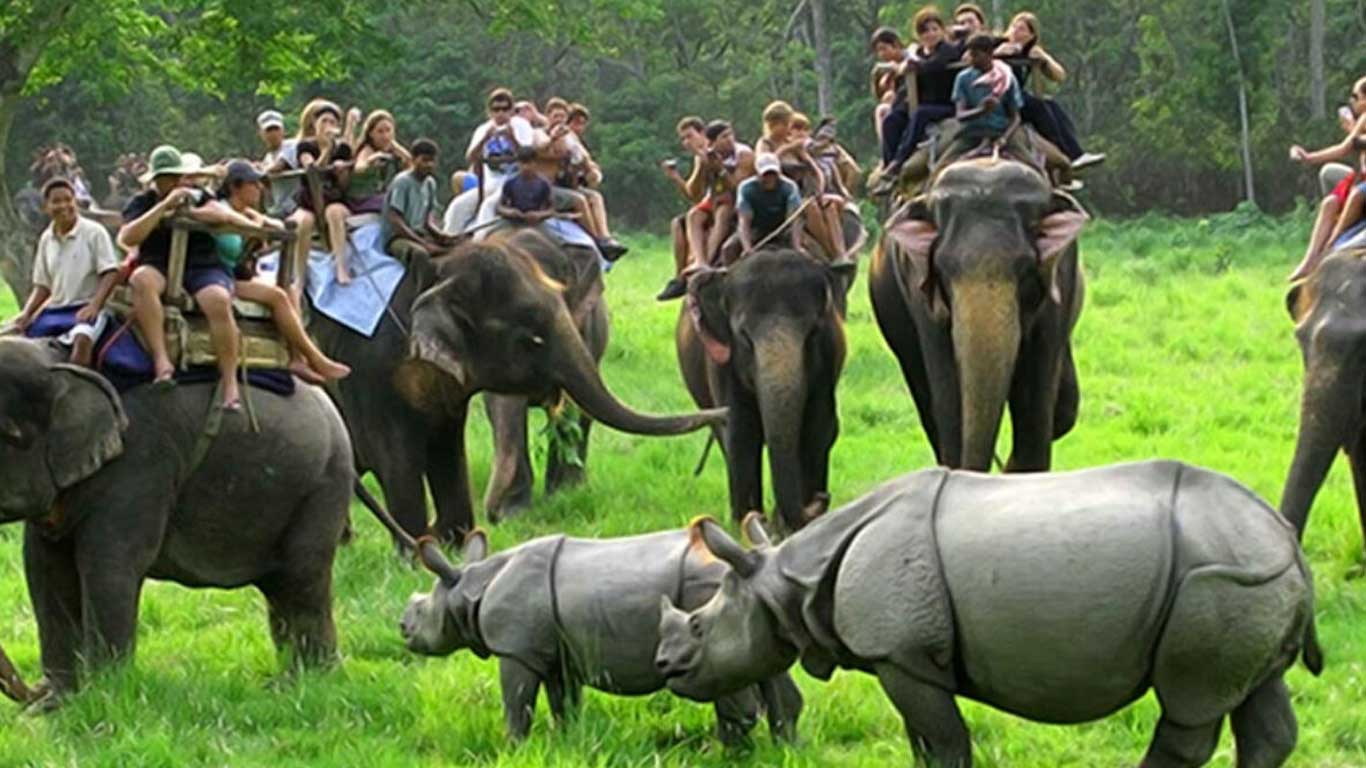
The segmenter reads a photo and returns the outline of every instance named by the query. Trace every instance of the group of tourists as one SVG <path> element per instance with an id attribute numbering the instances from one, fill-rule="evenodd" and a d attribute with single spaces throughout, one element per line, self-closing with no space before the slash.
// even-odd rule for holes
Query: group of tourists
<path id="1" fill-rule="evenodd" d="M 1305 164 L 1321 166 L 1319 177 L 1322 197 L 1304 257 L 1289 277 L 1292 281 L 1304 278 L 1311 274 L 1325 255 L 1347 235 L 1357 233 L 1366 215 L 1366 76 L 1354 82 L 1346 105 L 1339 108 L 1337 117 L 1344 136 L 1336 144 L 1311 152 L 1300 145 L 1293 145 L 1289 152 L 1291 160 Z"/>
<path id="2" fill-rule="evenodd" d="M 1029 124 L 1046 143 L 1045 154 L 1061 153 L 1050 161 L 1050 167 L 1061 167 L 1067 183 L 1076 186 L 1069 173 L 1103 162 L 1104 154 L 1084 152 L 1071 119 L 1058 102 L 1044 97 L 1035 76 L 1060 84 L 1066 77 L 1066 69 L 1042 46 L 1039 19 L 1028 11 L 1016 13 L 1003 34 L 988 31 L 985 12 L 978 6 L 967 2 L 954 9 L 950 25 L 937 6 L 922 7 L 911 20 L 916 42 L 908 48 L 897 31 L 886 26 L 875 31 L 869 44 L 877 61 L 872 72 L 873 95 L 878 101 L 874 119 L 881 149 L 880 178 L 888 184 L 897 177 L 914 152 L 926 143 L 934 125 L 953 117 L 960 123 L 959 137 L 966 141 L 994 140 L 1005 144 L 1020 124 Z"/>
<path id="3" fill-rule="evenodd" d="M 720 119 L 707 122 L 696 116 L 682 117 L 676 129 L 680 145 L 692 158 L 691 173 L 685 178 L 672 158 L 660 165 L 691 207 L 674 225 L 675 274 L 657 298 L 667 300 L 684 295 L 689 277 L 700 270 L 730 262 L 785 235 L 782 244 L 802 251 L 805 230 L 833 263 L 849 259 L 842 217 L 862 174 L 857 162 L 836 140 L 834 119 L 825 117 L 814 127 L 809 117 L 782 100 L 771 102 L 762 113 L 763 133 L 752 146 L 737 141 L 732 124 Z"/>

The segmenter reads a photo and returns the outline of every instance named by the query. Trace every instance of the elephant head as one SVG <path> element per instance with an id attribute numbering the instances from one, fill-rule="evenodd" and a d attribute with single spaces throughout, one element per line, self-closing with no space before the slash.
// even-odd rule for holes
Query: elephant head
<path id="1" fill-rule="evenodd" d="M 844 300 L 857 268 L 853 262 L 834 265 L 788 249 L 755 252 L 729 269 L 702 272 L 690 279 L 689 296 L 699 315 L 695 327 L 712 364 L 728 367 L 741 388 L 757 400 L 758 414 L 769 455 L 776 510 L 789 529 L 796 530 L 804 523 L 804 509 L 815 503 L 814 492 L 822 489 L 804 487 L 804 457 L 828 451 L 829 445 L 808 445 L 810 435 L 824 432 L 810 429 L 808 403 L 817 394 L 817 385 L 832 390 L 844 361 L 843 317 Z M 731 466 L 732 473 L 744 469 Z"/>
<path id="2" fill-rule="evenodd" d="M 723 422 L 724 409 L 683 416 L 658 417 L 641 414 L 622 404 L 608 391 L 564 301 L 564 286 L 547 276 L 535 259 L 510 239 L 495 239 L 468 245 L 439 261 L 435 284 L 419 296 L 413 304 L 409 359 L 399 369 L 396 382 L 403 395 L 416 407 L 437 413 L 463 407 L 470 397 L 483 390 L 546 401 L 562 389 L 594 419 L 624 432 L 652 435 L 681 434 Z"/>
<path id="3" fill-rule="evenodd" d="M 123 453 L 122 432 L 128 424 L 117 393 L 105 379 L 85 369 L 57 362 L 40 343 L 16 338 L 0 338 L 0 523 L 41 517 L 50 513 L 59 493 L 96 473 L 107 462 Z"/>
<path id="4" fill-rule="evenodd" d="M 1351 453 L 1358 484 L 1366 467 L 1359 466 L 1366 450 L 1363 440 L 1363 399 L 1366 395 L 1366 263 L 1360 250 L 1332 254 L 1305 281 L 1292 287 L 1287 297 L 1287 308 L 1295 324 L 1295 335 L 1300 346 L 1305 370 L 1297 445 L 1280 504 L 1280 512 L 1303 534 L 1312 503 L 1340 449 Z M 1366 534 L 1366 514 L 1363 514 L 1363 529 Z"/>
<path id="5" fill-rule="evenodd" d="M 1022 340 L 1047 302 L 1064 302 L 1059 266 L 1068 258 L 1075 260 L 1074 244 L 1088 216 L 1071 196 L 1053 190 L 1042 173 L 1018 161 L 983 158 L 954 163 L 938 175 L 927 194 L 907 203 L 903 217 L 893 221 L 886 235 L 904 251 L 901 291 L 909 297 L 911 291 L 924 291 L 934 320 L 948 325 L 958 377 L 962 444 L 960 455 L 944 457 L 949 465 L 978 470 L 988 470 Z"/>

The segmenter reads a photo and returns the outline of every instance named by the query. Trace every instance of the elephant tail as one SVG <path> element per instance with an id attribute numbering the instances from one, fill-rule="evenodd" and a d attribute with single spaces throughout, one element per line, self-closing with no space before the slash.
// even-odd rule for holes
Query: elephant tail
<path id="1" fill-rule="evenodd" d="M 358 477 L 353 486 L 354 494 L 389 532 L 398 546 L 409 552 L 418 552 L 417 543 L 397 522 L 388 511 L 363 484 Z"/>
<path id="2" fill-rule="evenodd" d="M 1302 646 L 1302 659 L 1307 669 L 1315 676 L 1319 676 L 1323 669 L 1323 654 L 1318 642 L 1315 618 L 1311 614 L 1305 629 Z"/>

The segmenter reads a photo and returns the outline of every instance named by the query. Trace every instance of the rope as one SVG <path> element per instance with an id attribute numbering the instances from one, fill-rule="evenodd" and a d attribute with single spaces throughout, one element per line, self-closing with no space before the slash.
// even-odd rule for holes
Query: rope
<path id="1" fill-rule="evenodd" d="M 771 232 L 758 243 L 741 254 L 741 258 L 750 254 L 760 249 L 766 245 L 771 241 L 779 234 L 785 231 L 806 209 L 813 202 L 814 198 L 807 198 L 780 226 Z"/>

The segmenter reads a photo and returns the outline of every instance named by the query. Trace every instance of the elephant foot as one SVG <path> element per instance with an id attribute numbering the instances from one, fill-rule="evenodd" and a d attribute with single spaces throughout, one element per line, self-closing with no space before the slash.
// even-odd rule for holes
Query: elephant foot
<path id="1" fill-rule="evenodd" d="M 527 491 L 508 496 L 486 505 L 486 513 L 490 523 L 496 523 L 519 516 L 524 511 L 530 507 L 532 502 L 531 493 Z"/>
<path id="2" fill-rule="evenodd" d="M 30 696 L 26 702 L 22 711 L 26 716 L 40 716 L 56 712 L 64 706 L 69 695 L 70 691 L 53 687 L 45 677 L 36 683 L 28 692 Z"/>
<path id="3" fill-rule="evenodd" d="M 583 484 L 587 479 L 586 469 L 582 466 L 565 465 L 548 469 L 546 479 L 546 495 L 551 495 L 563 489 L 572 488 Z"/>

